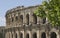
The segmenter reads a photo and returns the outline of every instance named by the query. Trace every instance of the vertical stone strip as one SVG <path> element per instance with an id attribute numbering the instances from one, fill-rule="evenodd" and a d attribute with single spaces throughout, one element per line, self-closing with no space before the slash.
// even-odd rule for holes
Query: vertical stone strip
<path id="1" fill-rule="evenodd" d="M 19 31 L 17 31 L 17 38 L 21 37 L 19 35 Z"/>
<path id="2" fill-rule="evenodd" d="M 39 38 L 39 29 L 37 32 L 37 38 Z"/>
<path id="3" fill-rule="evenodd" d="M 23 32 L 23 38 L 24 38 L 24 30 Z"/>
<path id="4" fill-rule="evenodd" d="M 21 31 L 19 32 L 23 34 L 23 38 L 25 38 L 24 35 L 25 37 L 24 31 Z"/>
<path id="5" fill-rule="evenodd" d="M 26 15 L 24 10 L 23 17 L 23 25 L 26 24 Z"/>
<path id="6" fill-rule="evenodd" d="M 40 17 L 37 16 L 37 24 L 40 24 Z"/>
<path id="7" fill-rule="evenodd" d="M 49 36 L 49 32 L 46 32 L 46 38 L 49 38 L 50 34 Z"/>
<path id="8" fill-rule="evenodd" d="M 46 23 L 48 23 L 48 18 L 46 16 Z"/>
<path id="9" fill-rule="evenodd" d="M 15 34 L 16 33 L 12 32 L 13 36 L 13 38 L 15 38 Z"/>
<path id="10" fill-rule="evenodd" d="M 8 38 L 10 38 L 10 35 L 8 31 L 7 34 L 8 32 L 7 37 Z"/>
<path id="11" fill-rule="evenodd" d="M 29 37 L 30 38 L 31 38 L 31 32 L 30 30 Z"/>
<path id="12" fill-rule="evenodd" d="M 5 38 L 8 38 L 8 32 L 5 33 Z"/>
<path id="13" fill-rule="evenodd" d="M 44 23 L 43 22 L 43 18 L 40 18 L 40 24 Z"/>
<path id="14" fill-rule="evenodd" d="M 33 13 L 29 13 L 29 24 L 30 26 L 33 22 Z"/>
<path id="15" fill-rule="evenodd" d="M 59 32 L 57 32 L 58 34 L 57 33 L 57 38 L 59 38 L 60 36 L 59 37 Z"/>
<path id="16" fill-rule="evenodd" d="M 42 33 L 39 29 L 39 34 L 40 38 L 41 38 L 41 35 Z"/>
<path id="17" fill-rule="evenodd" d="M 9 32 L 10 34 L 10 38 L 12 38 L 12 34 L 13 33 Z"/>

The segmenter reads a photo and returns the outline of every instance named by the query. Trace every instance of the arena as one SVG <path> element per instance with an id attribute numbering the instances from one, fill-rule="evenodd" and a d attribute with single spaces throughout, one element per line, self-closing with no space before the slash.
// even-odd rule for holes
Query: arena
<path id="1" fill-rule="evenodd" d="M 6 25 L 3 30 L 2 28 L 3 31 L 3 34 L 4 38 L 60 38 L 60 28 L 58 27 L 52 27 L 51 24 L 50 25 L 47 18 L 41 18 L 35 15 L 34 12 L 38 7 L 39 6 L 41 5 L 37 5 L 35 6 L 28 6 L 30 7 L 19 6 L 15 8 L 13 8 L 7 11 L 5 16 L 6 20 Z"/>

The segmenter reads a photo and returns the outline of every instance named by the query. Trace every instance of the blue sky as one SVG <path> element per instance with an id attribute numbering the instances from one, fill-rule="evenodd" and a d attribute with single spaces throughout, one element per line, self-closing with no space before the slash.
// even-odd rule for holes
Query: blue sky
<path id="1" fill-rule="evenodd" d="M 40 5 L 42 2 L 42 0 L 0 0 L 0 26 L 5 26 L 6 25 L 5 21 L 6 23 L 5 17 L 6 11 L 17 6 L 23 6 L 21 5 L 25 6 L 29 6 Z"/>

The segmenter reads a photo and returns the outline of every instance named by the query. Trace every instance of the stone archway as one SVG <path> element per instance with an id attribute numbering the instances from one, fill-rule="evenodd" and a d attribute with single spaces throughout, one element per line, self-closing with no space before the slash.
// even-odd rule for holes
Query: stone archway
<path id="1" fill-rule="evenodd" d="M 36 24 L 37 24 L 37 17 L 34 13 L 33 15 L 33 23 Z"/>
<path id="2" fill-rule="evenodd" d="M 50 35 L 50 38 L 57 38 L 57 34 L 54 32 L 53 31 Z"/>
<path id="3" fill-rule="evenodd" d="M 12 23 L 14 20 L 13 16 L 11 19 Z"/>
<path id="4" fill-rule="evenodd" d="M 23 38 L 23 33 L 20 33 L 20 38 Z"/>
<path id="5" fill-rule="evenodd" d="M 26 38 L 29 38 L 29 34 L 28 35 L 27 33 Z"/>
<path id="6" fill-rule="evenodd" d="M 15 17 L 16 21 L 18 20 L 18 16 Z"/>
<path id="7" fill-rule="evenodd" d="M 43 24 L 46 23 L 46 18 L 47 17 L 43 18 Z"/>
<path id="8" fill-rule="evenodd" d="M 26 22 L 28 26 L 29 23 L 29 14 L 27 14 L 26 17 Z"/>
<path id="9" fill-rule="evenodd" d="M 37 33 L 34 33 L 33 36 L 33 38 L 37 38 Z"/>
<path id="10" fill-rule="evenodd" d="M 20 15 L 20 24 L 23 24 L 23 15 Z"/>
<path id="11" fill-rule="evenodd" d="M 41 35 L 41 38 L 46 38 L 46 33 L 44 31 Z"/>

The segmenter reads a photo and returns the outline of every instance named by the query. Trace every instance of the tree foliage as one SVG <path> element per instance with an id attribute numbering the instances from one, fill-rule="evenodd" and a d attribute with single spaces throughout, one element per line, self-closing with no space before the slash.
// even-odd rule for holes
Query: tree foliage
<path id="1" fill-rule="evenodd" d="M 40 5 L 36 11 L 34 13 L 38 16 L 42 18 L 47 17 L 50 24 L 52 24 L 52 26 L 60 26 L 60 0 L 49 0 L 51 1 L 46 2 L 48 1 L 44 1 L 43 0 L 42 5 Z"/>

